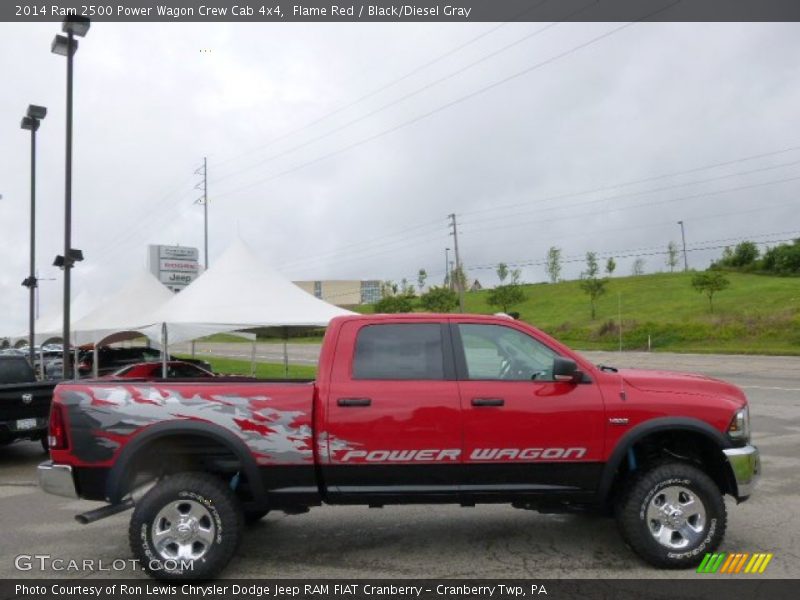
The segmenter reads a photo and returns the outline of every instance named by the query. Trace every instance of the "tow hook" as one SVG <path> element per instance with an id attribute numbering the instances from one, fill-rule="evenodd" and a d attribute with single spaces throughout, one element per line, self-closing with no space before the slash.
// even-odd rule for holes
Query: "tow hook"
<path id="1" fill-rule="evenodd" d="M 119 503 L 109 505 L 93 510 L 75 516 L 76 521 L 81 524 L 86 525 L 128 510 L 134 507 L 134 500 L 130 498 Z"/>

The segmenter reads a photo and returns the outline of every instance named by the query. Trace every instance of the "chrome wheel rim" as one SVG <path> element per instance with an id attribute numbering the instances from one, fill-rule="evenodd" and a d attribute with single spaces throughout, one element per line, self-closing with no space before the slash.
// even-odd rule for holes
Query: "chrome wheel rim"
<path id="1" fill-rule="evenodd" d="M 670 549 L 683 549 L 697 545 L 701 540 L 707 522 L 705 506 L 698 496 L 688 488 L 681 486 L 669 486 L 658 491 L 649 502 L 646 515 L 648 528 L 653 538 L 661 545 Z"/>
<path id="2" fill-rule="evenodd" d="M 193 500 L 179 500 L 170 503 L 160 510 L 152 524 L 152 537 L 154 548 L 162 559 L 169 560 L 189 559 L 194 560 L 200 559 L 207 553 L 214 542 L 216 528 L 211 514 L 208 509 L 198 502 Z"/>

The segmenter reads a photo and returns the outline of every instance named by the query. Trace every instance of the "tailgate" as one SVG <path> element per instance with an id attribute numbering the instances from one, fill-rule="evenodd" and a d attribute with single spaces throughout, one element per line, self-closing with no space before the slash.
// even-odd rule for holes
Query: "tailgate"
<path id="1" fill-rule="evenodd" d="M 25 419 L 37 418 L 36 428 L 46 427 L 54 388 L 57 382 L 41 382 L 35 383 L 0 385 L 0 428 L 16 430 L 17 421 Z"/>

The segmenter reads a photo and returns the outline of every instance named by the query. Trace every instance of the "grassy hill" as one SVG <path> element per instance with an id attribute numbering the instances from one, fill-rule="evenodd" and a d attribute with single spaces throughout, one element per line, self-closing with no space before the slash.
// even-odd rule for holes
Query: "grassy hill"
<path id="1" fill-rule="evenodd" d="M 662 273 L 642 276 L 613 278 L 607 284 L 607 294 L 599 299 L 596 320 L 590 320 L 589 300 L 576 281 L 524 286 L 527 300 L 513 308 L 523 319 L 578 349 L 619 349 L 618 304 L 621 300 L 624 350 L 646 350 L 649 334 L 654 351 L 747 353 L 760 354 L 800 354 L 800 278 L 728 273 L 731 286 L 714 297 L 714 314 L 709 313 L 708 299 L 690 287 L 691 273 Z M 487 304 L 488 290 L 466 294 L 466 311 L 489 314 L 499 310 Z M 370 312 L 372 307 L 364 307 L 364 312 Z"/>

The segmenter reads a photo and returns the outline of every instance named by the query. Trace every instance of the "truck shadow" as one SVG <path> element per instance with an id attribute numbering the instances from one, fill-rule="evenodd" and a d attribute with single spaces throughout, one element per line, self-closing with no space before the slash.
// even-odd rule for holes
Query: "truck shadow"
<path id="1" fill-rule="evenodd" d="M 304 516 L 270 515 L 247 531 L 237 559 L 230 567 L 236 571 L 257 572 L 265 576 L 313 571 L 316 576 L 342 576 L 357 571 L 361 576 L 492 577 L 523 576 L 574 577 L 579 570 L 623 572 L 647 566 L 640 562 L 622 542 L 612 519 L 586 515 L 542 515 L 501 505 L 465 509 L 454 506 L 403 506 L 374 510 L 358 507 L 321 507 Z"/>

